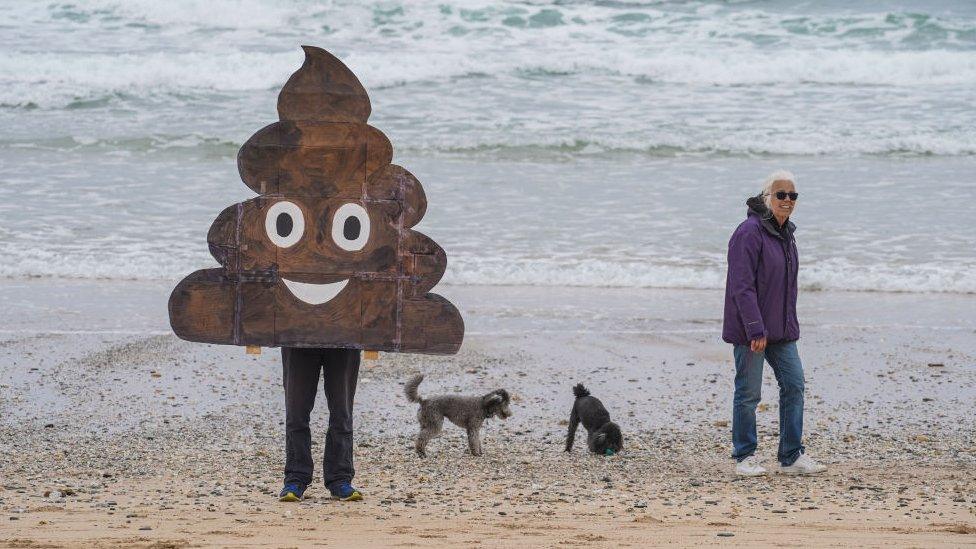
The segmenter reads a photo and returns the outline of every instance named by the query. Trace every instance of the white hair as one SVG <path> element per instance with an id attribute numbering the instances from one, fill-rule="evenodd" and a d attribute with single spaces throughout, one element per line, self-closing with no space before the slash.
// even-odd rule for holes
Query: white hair
<path id="1" fill-rule="evenodd" d="M 772 208 L 771 199 L 771 189 L 774 183 L 782 180 L 789 181 L 796 184 L 796 179 L 792 172 L 785 170 L 777 170 L 768 175 L 764 181 L 762 191 L 763 200 L 767 208 Z"/>

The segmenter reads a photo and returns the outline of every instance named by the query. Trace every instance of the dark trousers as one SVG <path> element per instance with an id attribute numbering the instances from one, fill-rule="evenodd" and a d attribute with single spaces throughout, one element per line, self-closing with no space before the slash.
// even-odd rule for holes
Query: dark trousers
<path id="1" fill-rule="evenodd" d="M 353 404 L 360 362 L 360 350 L 349 349 L 282 348 L 283 382 L 285 393 L 286 423 L 286 446 L 285 483 L 296 482 L 306 485 L 311 483 L 314 467 L 311 449 L 310 415 L 314 405 L 321 371 L 329 412 L 329 425 L 326 437 L 323 460 L 323 482 L 328 488 L 342 481 L 351 482 L 355 474 L 353 462 Z"/>

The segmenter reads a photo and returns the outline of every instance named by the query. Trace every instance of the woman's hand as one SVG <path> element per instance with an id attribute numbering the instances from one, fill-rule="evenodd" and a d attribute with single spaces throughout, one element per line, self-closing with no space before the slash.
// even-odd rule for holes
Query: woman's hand
<path id="1" fill-rule="evenodd" d="M 750 345 L 752 351 L 757 353 L 762 352 L 765 350 L 767 343 L 767 338 L 763 337 L 758 339 L 751 341 Z"/>

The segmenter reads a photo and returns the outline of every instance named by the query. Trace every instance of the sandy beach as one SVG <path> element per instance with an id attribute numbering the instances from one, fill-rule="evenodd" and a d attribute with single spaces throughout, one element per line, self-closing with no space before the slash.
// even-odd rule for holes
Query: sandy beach
<path id="1" fill-rule="evenodd" d="M 277 503 L 283 460 L 283 410 L 279 354 L 274 348 L 252 357 L 239 348 L 186 343 L 169 333 L 165 312 L 167 282 L 42 280 L 6 281 L 0 287 L 4 315 L 0 327 L 0 547 L 349 546 L 643 546 L 659 544 L 934 546 L 976 545 L 976 448 L 972 404 L 976 389 L 976 295 L 807 292 L 801 295 L 802 351 L 807 377 L 806 445 L 810 453 L 831 466 L 822 477 L 738 479 L 731 475 L 729 430 L 732 372 L 729 347 L 720 340 L 720 291 L 499 287 L 438 287 L 464 311 L 468 332 L 459 356 L 382 355 L 362 368 L 356 406 L 357 484 L 367 495 L 363 503 L 341 504 L 330 501 L 318 475 L 304 503 Z M 468 457 L 461 429 L 451 427 L 431 444 L 427 460 L 412 454 L 415 408 L 402 397 L 402 382 L 414 371 L 428 374 L 420 393 L 481 393 L 500 386 L 514 393 L 514 416 L 506 422 L 490 420 L 484 432 L 484 457 Z M 609 458 L 562 452 L 573 384 L 581 380 L 602 399 L 625 432 L 626 451 Z M 759 417 L 761 457 L 775 468 L 777 402 L 775 385 L 768 367 Z M 312 424 L 320 451 L 327 415 L 321 400 Z"/>
<path id="2" fill-rule="evenodd" d="M 873 2 L 786 0 L 523 1 L 359 0 L 187 0 L 175 1 L 0 2 L 0 453 L 0 547 L 645 547 L 649 546 L 976 547 L 976 223 L 972 196 L 976 159 L 976 1 L 884 0 Z M 758 415 L 759 458 L 774 475 L 745 479 L 734 476 L 731 439 L 734 357 L 721 335 L 730 236 L 772 172 L 799 192 L 778 210 L 797 225 L 796 283 L 805 381 L 805 450 L 830 470 L 808 479 L 776 474 L 779 408 L 774 374 L 767 365 Z M 248 342 L 317 342 L 455 349 L 461 329 L 452 308 L 421 296 L 431 286 L 459 309 L 466 329 L 458 355 L 383 354 L 361 366 L 354 417 L 357 503 L 330 500 L 319 461 L 305 501 L 281 504 L 285 419 L 280 350 L 190 343 L 231 339 L 230 318 Z M 448 424 L 421 459 L 414 452 L 417 407 L 403 396 L 406 380 L 425 373 L 419 393 L 481 395 L 502 387 L 512 395 L 512 418 L 485 422 L 482 457 L 469 456 L 463 430 Z M 572 454 L 562 451 L 577 382 L 600 398 L 624 433 L 624 451 L 610 457 L 587 454 L 582 431 Z M 172 331 L 166 303 L 180 279 L 221 262 L 228 271 L 190 278 Z M 321 391 L 312 418 L 314 456 L 322 456 L 329 413 Z M 235 295 L 207 290 L 235 272 L 256 283 Z"/>

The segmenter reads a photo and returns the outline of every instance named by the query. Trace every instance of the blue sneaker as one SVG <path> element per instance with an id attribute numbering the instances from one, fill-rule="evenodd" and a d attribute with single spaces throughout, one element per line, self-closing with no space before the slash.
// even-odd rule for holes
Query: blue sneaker
<path id="1" fill-rule="evenodd" d="M 302 484 L 294 482 L 287 482 L 284 486 L 279 495 L 279 501 L 284 502 L 296 502 L 303 499 L 303 495 L 307 487 Z"/>
<path id="2" fill-rule="evenodd" d="M 332 498 L 342 501 L 359 501 L 363 499 L 362 495 L 359 491 L 352 487 L 348 481 L 344 481 L 336 484 L 334 486 L 329 488 Z"/>

